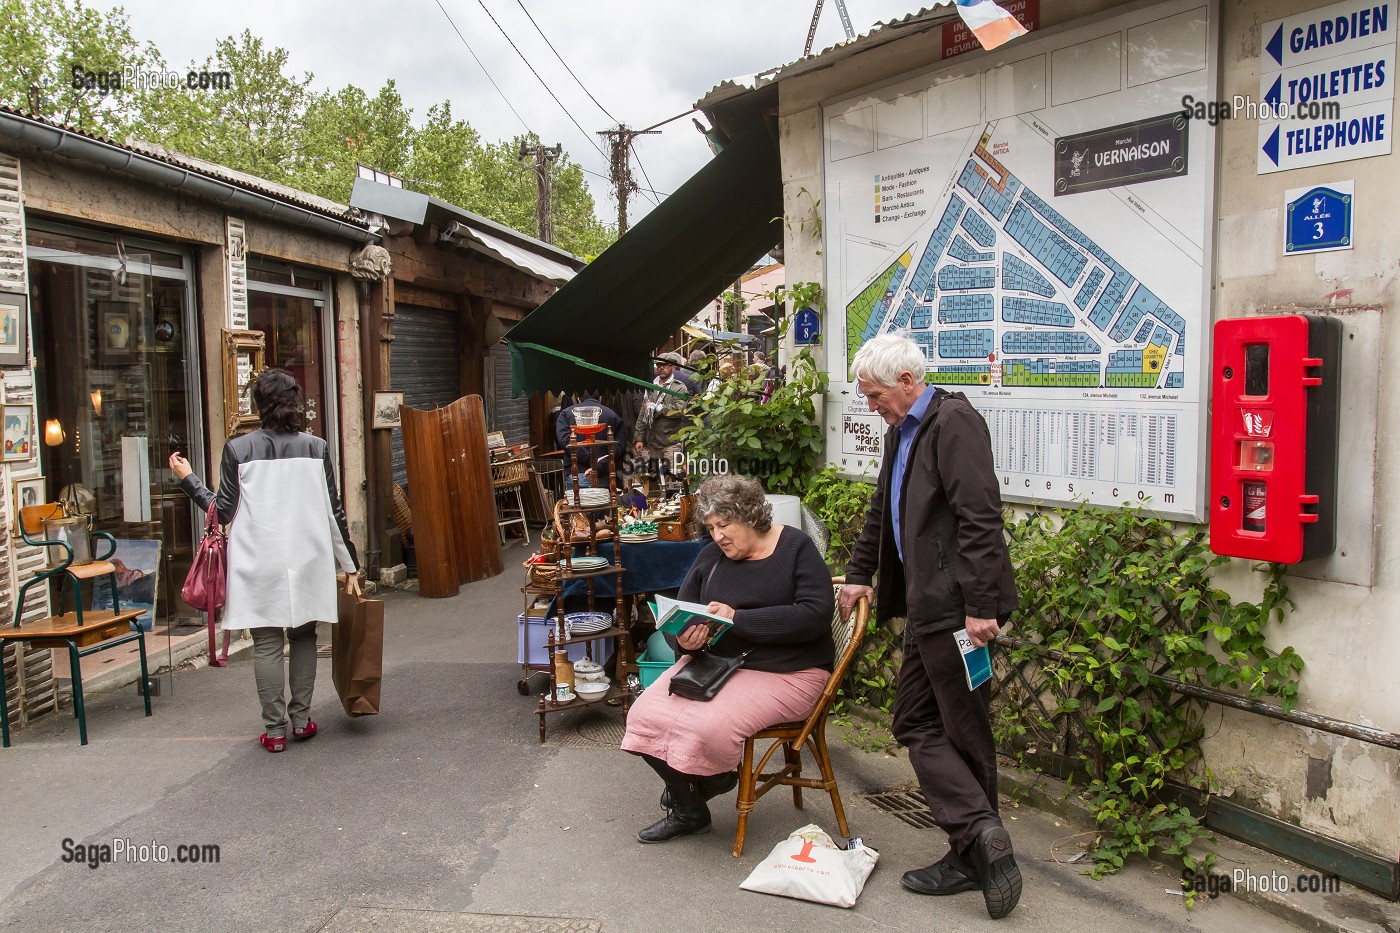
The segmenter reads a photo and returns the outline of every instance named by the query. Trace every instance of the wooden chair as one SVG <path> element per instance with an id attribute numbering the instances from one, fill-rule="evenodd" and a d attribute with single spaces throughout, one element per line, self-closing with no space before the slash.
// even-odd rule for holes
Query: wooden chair
<path id="1" fill-rule="evenodd" d="M 68 650 L 72 683 L 74 715 L 79 721 L 80 745 L 88 745 L 80 663 L 82 657 L 134 641 L 138 642 L 145 715 L 151 716 L 147 660 L 143 631 L 138 627 L 132 631 L 134 621 L 143 613 L 141 609 L 120 610 L 115 566 L 109 559 L 115 553 L 115 539 L 106 532 L 94 532 L 93 537 L 105 538 L 110 546 L 101 558 L 86 564 L 74 566 L 72 548 L 65 542 L 31 537 L 41 533 L 44 521 L 62 515 L 61 508 L 56 503 L 22 508 L 18 524 L 22 540 L 34 547 L 59 547 L 67 554 L 64 559 L 39 571 L 21 586 L 12 626 L 0 626 L 0 648 L 9 640 L 19 644 L 27 642 L 36 647 Z M 22 623 L 24 601 L 28 590 L 35 585 L 57 577 L 61 586 L 57 602 L 59 615 Z M 81 582 L 105 577 L 109 579 L 112 610 L 84 610 Z M 7 694 L 8 686 L 0 663 L 0 737 L 5 748 L 10 746 Z M 75 604 L 73 613 L 63 613 L 63 595 L 69 581 L 73 583 Z"/>
<path id="2" fill-rule="evenodd" d="M 25 543 L 35 547 L 60 547 L 66 554 L 65 558 L 40 570 L 21 587 L 15 610 L 14 623 L 17 627 L 22 617 L 25 595 L 30 588 L 56 576 L 60 587 L 56 604 L 61 613 L 68 582 L 73 582 L 76 624 L 82 626 L 83 620 L 82 581 L 107 577 L 113 611 L 119 611 L 115 565 L 108 559 L 115 553 L 116 545 L 114 537 L 108 532 L 90 532 L 90 539 L 106 539 L 107 551 L 85 564 L 73 565 L 74 555 L 69 543 L 59 540 L 45 540 L 34 537 L 43 533 L 43 522 L 63 517 L 62 507 L 58 502 L 22 508 L 18 525 L 21 536 Z M 94 608 L 97 595 L 94 591 Z"/>
<path id="3" fill-rule="evenodd" d="M 749 815 L 758 799 L 777 786 L 792 786 L 795 807 L 802 808 L 802 788 L 825 790 L 830 796 L 840 835 L 849 836 L 849 829 L 827 747 L 825 729 L 827 715 L 841 684 L 859 649 L 867 628 L 870 610 L 869 598 L 861 598 L 847 622 L 841 622 L 839 609 L 832 615 L 832 633 L 838 658 L 823 692 L 806 720 L 782 723 L 766 728 L 746 739 L 739 774 L 737 807 L 738 819 L 733 854 L 737 858 L 743 853 Z M 804 745 L 809 748 L 821 774 L 821 779 L 801 777 L 801 755 Z M 773 743 L 754 765 L 754 742 L 771 739 Z M 784 754 L 780 770 L 763 773 L 779 748 Z M 838 597 L 845 578 L 838 577 L 832 581 Z"/>

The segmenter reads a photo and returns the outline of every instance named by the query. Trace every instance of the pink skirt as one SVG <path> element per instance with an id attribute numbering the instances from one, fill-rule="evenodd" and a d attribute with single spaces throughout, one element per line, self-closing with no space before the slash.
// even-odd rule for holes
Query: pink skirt
<path id="1" fill-rule="evenodd" d="M 628 713 L 626 734 L 620 747 L 625 751 L 661 758 L 678 771 L 695 775 L 715 775 L 735 769 L 741 762 L 745 739 L 764 728 L 783 722 L 804 720 L 810 713 L 828 683 L 829 672 L 814 668 L 791 673 L 776 673 L 739 669 L 711 701 L 693 701 L 667 692 L 672 675 L 690 659 L 684 657 L 643 691 Z"/>

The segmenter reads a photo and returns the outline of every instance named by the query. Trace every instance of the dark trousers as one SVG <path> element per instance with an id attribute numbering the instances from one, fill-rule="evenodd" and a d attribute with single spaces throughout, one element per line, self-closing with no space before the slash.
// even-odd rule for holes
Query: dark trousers
<path id="1" fill-rule="evenodd" d="M 903 646 L 903 658 L 893 710 L 893 735 L 908 750 L 910 761 L 936 824 L 949 835 L 950 852 L 943 859 L 973 879 L 977 873 L 968 855 L 977 833 L 988 825 L 1002 825 L 998 813 L 997 764 L 989 711 L 991 681 L 974 691 L 967 690 L 965 673 L 953 630 L 915 635 L 912 625 L 906 625 Z"/>

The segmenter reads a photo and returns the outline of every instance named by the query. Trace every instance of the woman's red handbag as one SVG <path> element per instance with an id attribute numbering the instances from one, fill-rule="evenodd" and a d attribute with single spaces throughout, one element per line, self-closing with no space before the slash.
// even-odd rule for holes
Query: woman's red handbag
<path id="1" fill-rule="evenodd" d="M 227 667 L 230 641 L 230 632 L 224 630 L 222 655 L 216 652 L 215 633 L 215 620 L 217 612 L 225 604 L 227 592 L 227 535 L 220 529 L 215 504 L 211 501 L 206 518 L 205 532 L 198 546 L 181 594 L 185 602 L 207 613 L 210 666 Z"/>
<path id="2" fill-rule="evenodd" d="M 189 605 L 213 614 L 225 604 L 227 592 L 227 536 L 219 527 L 215 504 L 211 502 L 208 509 L 204 534 L 199 543 L 181 593 L 182 597 Z"/>

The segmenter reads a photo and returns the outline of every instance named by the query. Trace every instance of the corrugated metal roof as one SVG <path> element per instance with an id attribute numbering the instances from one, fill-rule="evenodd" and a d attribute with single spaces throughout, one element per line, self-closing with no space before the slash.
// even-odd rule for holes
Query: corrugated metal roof
<path id="1" fill-rule="evenodd" d="M 128 152 L 217 180 L 366 229 L 366 224 L 348 206 L 224 166 L 179 153 L 157 144 L 138 141 L 124 143 L 4 105 L 0 105 L 0 114 L 29 121 L 76 135 Z"/>
<path id="2" fill-rule="evenodd" d="M 922 29 L 956 19 L 955 0 L 936 0 L 933 6 L 920 9 L 901 18 L 877 23 L 867 32 L 835 44 L 813 54 L 756 74 L 726 80 L 711 88 L 695 105 L 696 109 L 704 110 L 726 100 L 742 96 L 763 87 L 807 71 L 828 67 L 833 61 L 903 37 L 915 28 Z"/>

